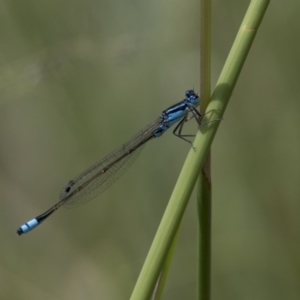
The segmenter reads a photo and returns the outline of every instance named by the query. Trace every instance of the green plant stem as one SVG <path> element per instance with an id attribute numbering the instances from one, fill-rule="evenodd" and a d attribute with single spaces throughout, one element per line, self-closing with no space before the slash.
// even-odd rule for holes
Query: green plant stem
<path id="1" fill-rule="evenodd" d="M 131 296 L 131 300 L 146 300 L 150 299 L 160 272 L 163 266 L 166 255 L 174 238 L 189 199 L 197 179 L 199 173 L 199 169 L 203 164 L 218 128 L 221 122 L 212 122 L 200 127 L 196 135 L 193 145 L 189 152 L 170 199 L 142 269 Z M 222 117 L 231 95 L 258 28 L 270 0 L 252 0 L 233 45 L 226 61 L 206 111 L 214 110 L 203 118 L 203 122 Z"/>
<path id="2" fill-rule="evenodd" d="M 172 259 L 174 254 L 174 252 L 177 242 L 180 230 L 180 225 L 178 229 L 176 232 L 175 237 L 168 252 L 167 256 L 164 262 L 164 265 L 161 271 L 153 294 L 151 300 L 157 300 L 161 299 L 161 298 L 166 281 L 171 264 Z"/>

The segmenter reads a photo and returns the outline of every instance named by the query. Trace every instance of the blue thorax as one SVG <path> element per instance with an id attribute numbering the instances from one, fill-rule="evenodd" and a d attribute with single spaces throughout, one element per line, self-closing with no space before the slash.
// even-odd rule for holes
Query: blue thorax
<path id="1" fill-rule="evenodd" d="M 186 98 L 178 103 L 171 106 L 162 112 L 160 119 L 161 124 L 159 128 L 158 128 L 153 132 L 153 136 L 155 137 L 159 137 L 160 136 L 173 125 L 183 118 L 186 115 L 191 111 L 191 107 L 196 107 L 199 105 L 200 101 L 199 96 L 192 90 L 187 90 L 185 94 Z"/>

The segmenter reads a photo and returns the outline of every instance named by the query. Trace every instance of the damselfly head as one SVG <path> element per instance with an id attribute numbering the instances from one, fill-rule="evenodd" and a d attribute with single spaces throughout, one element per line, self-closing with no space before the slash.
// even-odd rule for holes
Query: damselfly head
<path id="1" fill-rule="evenodd" d="M 198 103 L 199 96 L 193 91 L 195 90 L 187 90 L 185 93 L 186 97 L 192 104 L 196 104 L 197 101 Z"/>

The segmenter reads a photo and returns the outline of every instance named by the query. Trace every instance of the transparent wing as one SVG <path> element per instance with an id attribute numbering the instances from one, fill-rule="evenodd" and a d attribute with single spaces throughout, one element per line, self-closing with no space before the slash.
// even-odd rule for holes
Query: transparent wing
<path id="1" fill-rule="evenodd" d="M 92 166 L 72 180 L 62 189 L 60 196 L 60 202 L 64 202 L 64 207 L 73 207 L 88 202 L 103 192 L 113 184 L 116 180 L 120 178 L 136 159 L 141 151 L 145 142 L 153 137 L 153 131 L 159 127 L 160 123 L 160 119 L 158 119 L 149 125 L 143 130 L 141 131 L 118 149 L 114 151 Z"/>

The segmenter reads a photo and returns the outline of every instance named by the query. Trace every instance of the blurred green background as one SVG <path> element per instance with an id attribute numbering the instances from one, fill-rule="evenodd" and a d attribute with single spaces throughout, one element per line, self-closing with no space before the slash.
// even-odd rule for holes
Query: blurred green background
<path id="1" fill-rule="evenodd" d="M 57 202 L 60 190 L 68 180 L 119 146 L 159 115 L 162 110 L 183 98 L 186 89 L 199 89 L 199 1 L 25 1 L 6 1 L 1 1 L 0 20 L 1 43 L 0 58 L 0 158 L 1 232 L 0 299 L 128 299 L 135 283 L 189 148 L 187 144 L 174 137 L 170 131 L 160 138 L 149 143 L 133 166 L 115 185 L 89 204 L 71 210 L 61 209 L 34 231 L 19 238 L 15 232 L 20 225 L 44 211 Z M 212 147 L 213 201 L 212 252 L 212 299 L 300 299 L 300 183 L 299 68 L 300 28 L 299 19 L 300 1 L 286 1 L 271 1 Z M 195 193 L 187 209 L 163 299 L 196 299 L 197 228 L 196 197 Z M 213 1 L 212 73 L 214 86 L 250 1 Z M 190 121 L 189 130 L 194 133 L 196 125 Z"/>

